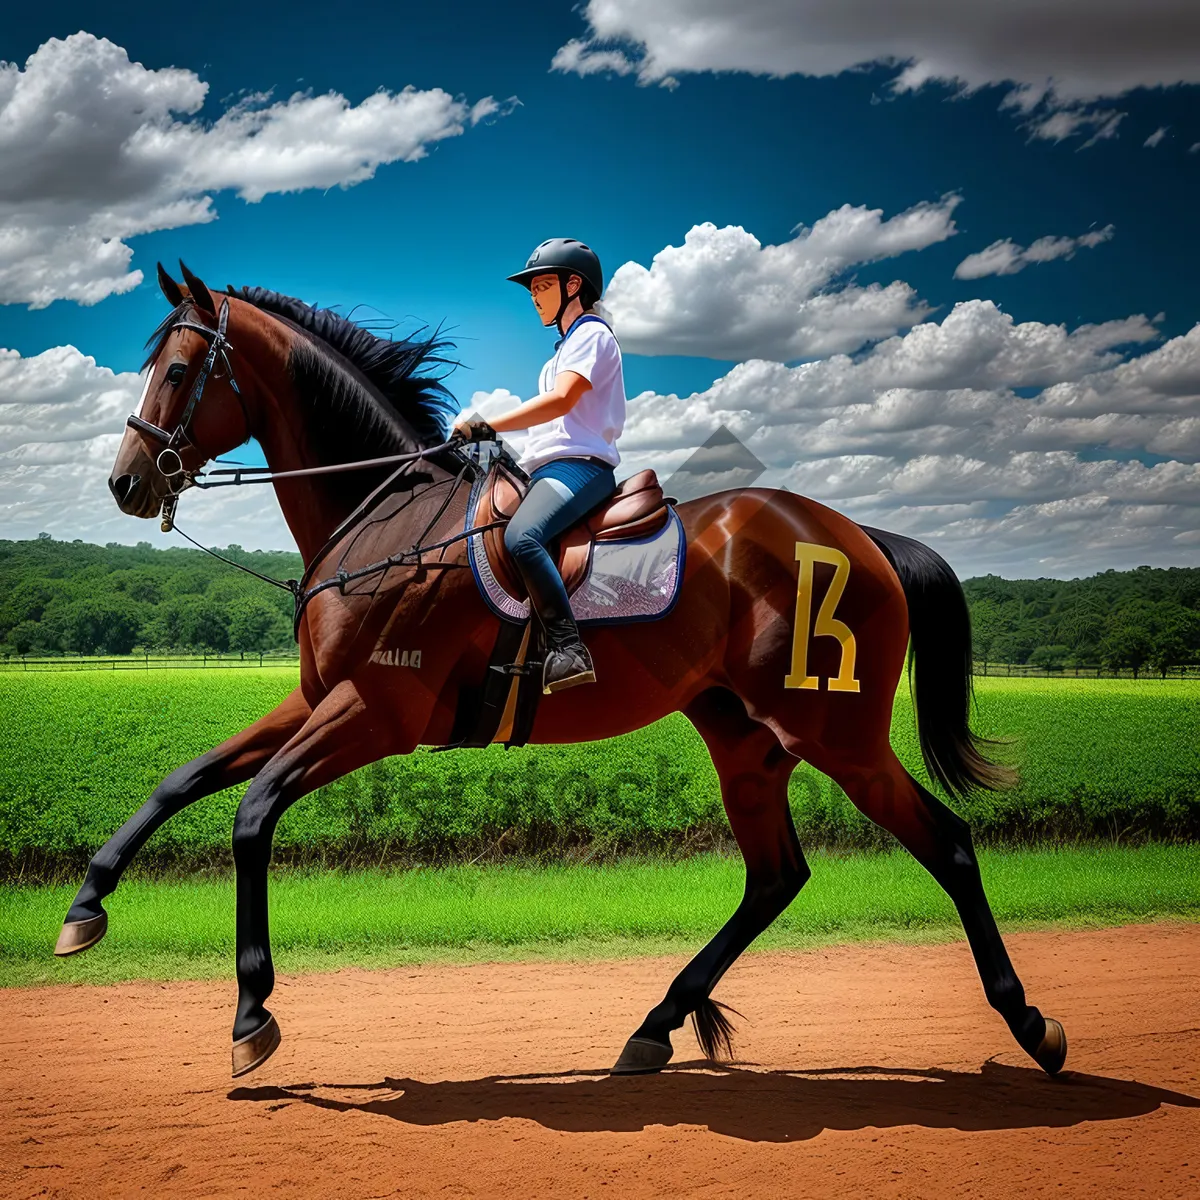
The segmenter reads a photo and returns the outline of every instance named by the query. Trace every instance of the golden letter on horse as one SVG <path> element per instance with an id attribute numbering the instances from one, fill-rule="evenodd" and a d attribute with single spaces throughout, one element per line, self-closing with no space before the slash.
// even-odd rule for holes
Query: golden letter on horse
<path id="1" fill-rule="evenodd" d="M 828 691 L 859 692 L 860 684 L 854 674 L 856 655 L 856 642 L 853 634 L 845 623 L 835 618 L 833 614 L 848 581 L 850 563 L 846 554 L 835 548 L 797 541 L 795 551 L 796 559 L 800 562 L 791 667 L 784 681 L 785 688 L 818 689 L 819 678 L 807 673 L 807 660 L 815 562 L 821 562 L 835 566 L 834 577 L 821 604 L 810 636 L 831 636 L 837 639 L 842 649 L 838 675 L 827 680 Z"/>

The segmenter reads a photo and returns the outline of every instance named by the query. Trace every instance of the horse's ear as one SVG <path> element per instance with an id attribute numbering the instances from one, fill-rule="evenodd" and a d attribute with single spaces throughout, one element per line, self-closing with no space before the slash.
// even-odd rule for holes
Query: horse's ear
<path id="1" fill-rule="evenodd" d="M 184 263 L 180 259 L 180 266 L 183 277 L 195 305 L 216 317 L 216 307 L 213 298 L 206 285 L 198 277 L 191 273 Z"/>
<path id="2" fill-rule="evenodd" d="M 182 303 L 183 294 L 178 284 L 168 274 L 160 261 L 157 265 L 157 271 L 159 286 L 168 302 L 174 307 L 178 307 Z"/>

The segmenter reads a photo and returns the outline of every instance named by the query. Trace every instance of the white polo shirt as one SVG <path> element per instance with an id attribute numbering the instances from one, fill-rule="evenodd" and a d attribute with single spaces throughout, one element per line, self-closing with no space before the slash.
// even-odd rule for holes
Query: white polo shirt
<path id="1" fill-rule="evenodd" d="M 595 456 L 617 467 L 621 459 L 615 443 L 623 429 L 626 403 L 620 346 L 610 327 L 597 316 L 585 313 L 576 319 L 558 345 L 555 355 L 543 365 L 539 378 L 539 395 L 553 389 L 557 375 L 564 371 L 573 371 L 588 379 L 592 386 L 565 415 L 530 427 L 519 463 L 528 473 L 555 458 L 571 456 Z"/>

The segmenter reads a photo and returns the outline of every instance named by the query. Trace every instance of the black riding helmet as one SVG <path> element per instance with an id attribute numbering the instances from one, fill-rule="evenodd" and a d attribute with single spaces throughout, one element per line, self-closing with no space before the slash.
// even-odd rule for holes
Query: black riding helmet
<path id="1" fill-rule="evenodd" d="M 533 278 L 540 274 L 555 273 L 560 281 L 560 304 L 554 323 L 558 325 L 571 298 L 566 293 L 568 279 L 571 274 L 578 274 L 594 291 L 597 299 L 603 294 L 603 273 L 599 258 L 591 248 L 577 239 L 553 238 L 543 242 L 531 253 L 523 270 L 506 278 L 529 288 Z"/>

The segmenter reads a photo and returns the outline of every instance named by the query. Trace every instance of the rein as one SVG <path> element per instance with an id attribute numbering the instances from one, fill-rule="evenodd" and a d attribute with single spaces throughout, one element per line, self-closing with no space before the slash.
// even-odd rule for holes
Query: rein
<path id="1" fill-rule="evenodd" d="M 333 576 L 306 588 L 315 566 L 334 545 L 369 514 L 375 506 L 394 490 L 394 486 L 416 461 L 462 445 L 462 438 L 455 438 L 445 443 L 415 452 L 321 468 L 311 468 L 266 475 L 270 468 L 227 468 L 221 474 L 234 474 L 235 478 L 206 485 L 196 476 L 195 487 L 232 486 L 251 483 L 271 482 L 275 479 L 326 473 L 335 470 L 353 470 L 394 463 L 402 464 L 354 509 L 329 536 L 299 579 L 278 580 L 228 558 L 198 542 L 176 524 L 172 510 L 169 526 L 199 549 L 222 562 L 290 593 L 294 601 L 293 635 L 297 637 L 299 623 L 310 600 L 322 591 L 336 586 L 343 596 L 347 584 L 403 566 L 458 568 L 467 568 L 469 564 L 443 560 L 425 561 L 422 556 L 445 548 L 460 540 L 505 524 L 507 520 L 498 520 L 462 530 L 442 541 L 420 544 L 448 508 L 467 474 L 479 471 L 481 466 L 468 456 L 454 477 L 443 481 L 452 485 L 448 494 L 421 532 L 412 548 L 351 571 L 342 565 L 353 544 L 348 546 Z M 386 519 L 390 520 L 420 496 L 442 483 L 433 483 L 422 492 L 415 491 Z M 245 471 L 257 472 L 249 478 L 241 479 L 236 476 Z M 178 491 L 171 496 L 177 500 Z"/>
<path id="2" fill-rule="evenodd" d="M 464 568 L 465 562 L 423 561 L 422 556 L 480 532 L 506 524 L 500 520 L 463 530 L 437 543 L 420 544 L 447 510 L 468 472 L 486 470 L 489 455 L 481 454 L 479 462 L 469 456 L 449 482 L 453 485 L 432 519 L 427 523 L 411 549 L 351 571 L 344 569 L 345 558 L 354 544 L 352 539 L 333 576 L 307 588 L 315 564 L 386 496 L 416 462 L 468 444 L 460 434 L 443 443 L 417 451 L 345 463 L 275 472 L 268 467 L 228 467 L 193 473 L 184 468 L 178 449 L 186 445 L 202 453 L 189 436 L 191 421 L 220 357 L 231 387 L 239 401 L 247 433 L 251 437 L 251 422 L 228 355 L 234 349 L 226 336 L 230 305 L 226 298 L 221 305 L 216 329 L 183 319 L 171 328 L 192 330 L 204 336 L 210 345 L 177 426 L 172 433 L 132 413 L 127 419 L 127 426 L 164 444 L 154 463 L 171 489 L 163 501 L 161 531 L 176 531 L 192 544 L 218 560 L 271 585 L 290 592 L 294 601 L 293 637 L 309 601 L 320 592 L 336 586 L 344 596 L 346 584 L 402 566 Z M 203 489 L 264 483 L 395 465 L 399 467 L 371 493 L 335 528 L 299 579 L 279 580 L 236 562 L 199 543 L 176 524 L 175 514 L 180 494 L 191 486 Z M 430 488 L 418 493 L 414 491 L 395 512 L 399 513 Z"/>

